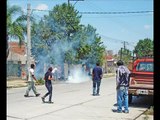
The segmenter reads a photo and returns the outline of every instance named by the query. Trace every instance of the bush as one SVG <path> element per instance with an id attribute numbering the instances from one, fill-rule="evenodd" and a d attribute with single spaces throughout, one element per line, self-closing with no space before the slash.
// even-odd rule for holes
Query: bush
<path id="1" fill-rule="evenodd" d="M 45 81 L 41 78 L 37 80 L 36 84 L 39 85 L 44 85 Z"/>
<path id="2" fill-rule="evenodd" d="M 113 70 L 110 68 L 108 68 L 108 73 L 112 73 Z"/>

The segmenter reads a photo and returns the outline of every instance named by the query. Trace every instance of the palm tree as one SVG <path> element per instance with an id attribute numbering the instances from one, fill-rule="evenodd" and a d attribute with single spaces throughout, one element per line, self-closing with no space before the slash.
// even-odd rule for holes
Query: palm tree
<path id="1" fill-rule="evenodd" d="M 8 40 L 11 38 L 15 38 L 19 40 L 19 44 L 21 47 L 22 42 L 23 44 L 25 33 L 26 35 L 26 23 L 27 19 L 26 15 L 23 15 L 23 11 L 22 11 L 21 7 L 20 7 L 16 5 L 11 6 L 7 4 L 7 58 L 9 53 L 9 49 Z"/>
<path id="2" fill-rule="evenodd" d="M 7 33 L 9 37 L 18 38 L 20 45 L 24 39 L 24 36 L 26 32 L 26 22 L 27 20 L 26 17 L 27 19 L 26 15 L 23 15 L 23 11 L 22 11 L 21 7 L 20 7 L 16 5 L 11 6 L 7 5 Z"/>

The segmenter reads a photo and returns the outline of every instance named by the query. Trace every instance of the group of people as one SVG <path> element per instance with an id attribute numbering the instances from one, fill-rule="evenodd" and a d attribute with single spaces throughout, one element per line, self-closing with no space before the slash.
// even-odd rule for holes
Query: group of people
<path id="1" fill-rule="evenodd" d="M 130 72 L 128 68 L 124 66 L 124 65 L 123 61 L 119 60 L 117 63 L 118 69 L 117 67 L 116 74 L 116 82 L 117 100 L 117 112 L 120 113 L 122 112 L 122 107 L 124 104 L 124 111 L 125 113 L 129 113 L 128 104 L 128 94 L 129 80 Z M 93 90 L 93 96 L 99 96 L 100 90 L 101 81 L 103 76 L 102 68 L 101 68 L 99 63 L 97 62 L 95 67 L 93 68 L 92 72 Z M 42 98 L 41 96 L 42 101 L 45 102 L 46 102 L 45 99 L 49 94 L 49 99 L 48 103 L 53 103 L 52 100 L 52 84 L 51 80 L 54 80 L 52 72 L 53 74 L 53 68 L 51 67 L 49 67 L 47 72 L 46 72 L 44 77 L 45 83 L 45 85 L 48 91 Z M 28 97 L 30 89 L 31 90 L 32 89 L 36 97 L 40 95 L 36 90 L 35 84 L 34 83 L 34 79 L 36 82 L 36 79 L 34 75 L 34 71 L 35 65 L 33 64 L 31 64 L 31 68 L 29 70 L 28 87 L 24 96 L 27 97 Z"/>
<path id="2" fill-rule="evenodd" d="M 124 113 L 129 113 L 128 104 L 128 89 L 129 85 L 130 73 L 129 69 L 125 66 L 124 65 L 123 61 L 119 60 L 117 63 L 118 69 L 117 67 L 116 74 L 116 83 L 117 99 L 117 108 L 116 112 L 121 113 L 122 113 L 122 106 L 124 106 Z M 102 68 L 101 68 L 99 63 L 96 63 L 96 66 L 93 68 L 92 73 L 93 89 L 93 96 L 97 96 L 101 95 L 99 94 L 101 82 L 102 77 L 103 73 L 102 72 Z"/>
<path id="3" fill-rule="evenodd" d="M 49 94 L 49 99 L 48 103 L 53 103 L 52 98 L 52 84 L 51 80 L 54 80 L 52 70 L 53 72 L 53 68 L 51 67 L 49 67 L 47 72 L 46 72 L 44 77 L 45 83 L 45 85 L 48 91 L 43 97 L 41 97 L 43 102 L 46 102 L 45 99 Z M 37 92 L 35 85 L 35 81 L 37 81 L 37 80 L 34 75 L 34 73 L 35 65 L 33 64 L 31 64 L 31 68 L 29 70 L 28 85 L 28 87 L 24 96 L 27 97 L 29 96 L 29 91 L 32 89 L 36 97 L 37 97 L 41 94 Z"/>

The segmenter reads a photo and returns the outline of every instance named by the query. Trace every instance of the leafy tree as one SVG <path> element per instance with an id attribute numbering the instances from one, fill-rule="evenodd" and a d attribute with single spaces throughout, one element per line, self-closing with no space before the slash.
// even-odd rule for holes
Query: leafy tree
<path id="1" fill-rule="evenodd" d="M 87 59 L 88 62 L 92 64 L 95 64 L 98 60 L 102 66 L 103 59 L 105 58 L 103 58 L 105 50 L 105 48 L 102 42 L 101 43 L 101 39 L 98 35 L 97 33 L 96 35 L 96 29 L 94 28 L 90 25 L 89 25 L 84 29 L 86 30 L 84 30 L 87 35 L 86 35 L 87 37 L 85 42 L 84 47 L 80 48 L 84 51 L 80 51 L 83 52 L 80 54 L 84 55 L 84 59 Z"/>
<path id="2" fill-rule="evenodd" d="M 31 43 L 32 47 L 31 52 L 32 50 L 32 55 L 34 55 L 34 57 L 36 60 L 40 60 L 41 56 L 42 54 L 42 56 L 50 54 L 49 53 L 49 49 L 50 51 L 49 45 L 50 47 L 48 40 L 49 42 L 48 37 L 48 33 L 49 35 L 48 28 L 44 25 L 46 24 L 42 21 L 38 22 L 40 23 L 33 23 L 32 30 L 32 36 L 31 34 L 32 39 Z"/>
<path id="3" fill-rule="evenodd" d="M 72 34 L 76 32 L 77 30 L 78 32 L 78 30 L 80 26 L 79 26 L 81 15 L 78 15 L 79 12 L 73 8 L 75 7 L 70 4 L 68 5 L 65 3 L 61 4 L 63 5 L 56 5 L 50 13 L 49 11 L 49 17 L 55 18 L 53 19 L 58 22 L 56 23 L 62 28 L 63 25 L 64 27 L 64 29 L 63 29 L 67 36 L 70 37 L 71 35 Z M 72 39 L 67 39 L 70 40 Z"/>
<path id="4" fill-rule="evenodd" d="M 96 29 L 95 29 L 90 25 L 89 24 L 86 28 L 84 25 L 80 25 L 80 20 L 81 16 L 79 14 L 78 16 L 78 11 L 74 10 L 74 6 L 68 5 L 64 3 L 65 4 L 55 6 L 52 11 L 49 12 L 49 15 L 44 16 L 40 22 L 38 23 L 34 23 L 32 29 L 32 53 L 38 61 L 43 62 L 47 62 L 45 61 L 46 59 L 48 63 L 58 64 L 62 64 L 65 62 L 70 64 L 79 63 L 85 60 L 94 64 L 97 60 L 102 61 L 103 52 L 105 48 L 102 44 L 101 39 L 96 33 Z M 43 57 L 41 56 L 45 56 L 45 58 Z"/>
<path id="5" fill-rule="evenodd" d="M 75 60 L 80 61 L 85 61 L 91 64 L 95 64 L 97 60 L 98 61 L 102 62 L 103 60 L 103 55 L 105 50 L 105 46 L 104 48 L 102 41 L 101 43 L 101 39 L 96 33 L 96 29 L 94 28 L 90 25 L 86 26 L 82 26 L 82 29 L 81 29 L 75 34 L 73 39 L 77 40 L 77 41 L 74 45 L 74 50 L 76 51 L 76 55 Z"/>
<path id="6" fill-rule="evenodd" d="M 134 51 L 138 57 L 142 57 L 148 55 L 149 53 L 153 53 L 153 49 L 154 49 L 153 45 L 153 41 L 151 39 L 147 38 L 146 38 L 142 40 L 139 40 L 139 41 L 136 46 L 134 50 Z"/>
<path id="7" fill-rule="evenodd" d="M 128 65 L 128 64 L 131 59 L 131 51 L 128 49 L 122 49 L 122 52 L 120 49 L 118 53 L 119 55 L 119 56 L 123 57 L 121 58 L 126 65 Z"/>

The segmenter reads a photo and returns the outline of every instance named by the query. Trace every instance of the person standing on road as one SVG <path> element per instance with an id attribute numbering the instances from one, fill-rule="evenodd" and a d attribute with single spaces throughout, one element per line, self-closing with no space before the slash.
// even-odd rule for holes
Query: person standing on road
<path id="1" fill-rule="evenodd" d="M 101 65 L 97 62 L 95 67 L 93 68 L 92 73 L 93 89 L 93 96 L 98 96 L 99 95 L 100 87 L 102 76 L 102 68 L 98 65 Z"/>
<path id="2" fill-rule="evenodd" d="M 117 67 L 116 74 L 116 82 L 117 98 L 117 103 L 118 107 L 117 108 L 117 112 L 120 113 L 122 112 L 122 106 L 124 103 L 124 113 L 129 113 L 128 104 L 128 92 L 129 82 L 129 78 L 130 72 L 128 68 L 124 66 L 124 65 L 123 61 L 119 60 L 117 63 L 118 69 Z"/>
<path id="3" fill-rule="evenodd" d="M 49 99 L 48 103 L 53 103 L 52 100 L 52 81 L 50 80 L 53 80 L 52 72 L 53 68 L 51 66 L 45 74 L 45 78 L 44 76 L 45 81 L 45 85 L 48 91 L 42 98 L 42 102 L 46 103 L 45 102 L 45 98 L 49 95 Z"/>
<path id="4" fill-rule="evenodd" d="M 32 89 L 36 97 L 38 97 L 40 95 L 37 91 L 36 89 L 34 80 L 37 81 L 34 75 L 34 73 L 35 65 L 33 64 L 31 64 L 31 68 L 29 70 L 28 85 L 28 87 L 24 96 L 24 97 L 28 97 L 29 95 L 29 91 Z"/>

